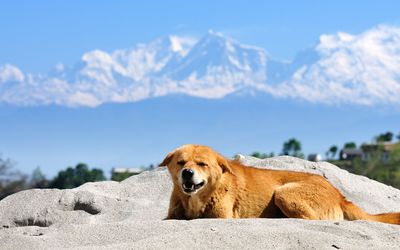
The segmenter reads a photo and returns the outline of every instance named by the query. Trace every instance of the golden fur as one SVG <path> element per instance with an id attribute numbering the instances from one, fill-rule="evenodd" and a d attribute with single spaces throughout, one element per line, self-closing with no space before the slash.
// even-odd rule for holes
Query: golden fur
<path id="1" fill-rule="evenodd" d="M 400 213 L 390 213 L 375 215 L 368 214 L 351 202 L 347 201 L 344 196 L 323 177 L 315 174 L 287 171 L 262 169 L 244 166 L 237 161 L 228 160 L 207 146 L 193 145 L 185 145 L 168 154 L 160 166 L 167 166 L 174 185 L 170 200 L 170 204 L 167 219 L 223 218 L 297 218 L 317 220 L 363 220 L 376 221 L 395 224 L 400 224 Z M 179 177 L 182 168 L 187 168 L 197 172 L 205 181 L 204 186 L 192 195 L 183 192 Z"/>

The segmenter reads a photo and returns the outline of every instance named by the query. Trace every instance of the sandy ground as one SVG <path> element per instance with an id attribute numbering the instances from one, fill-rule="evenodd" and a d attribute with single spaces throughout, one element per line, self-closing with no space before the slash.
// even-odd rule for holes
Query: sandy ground
<path id="1" fill-rule="evenodd" d="M 17 193 L 0 201 L 0 249 L 58 249 L 63 248 L 86 249 L 218 249 L 377 249 L 398 249 L 400 245 L 400 226 L 362 221 L 309 221 L 294 219 L 238 219 L 234 220 L 214 219 L 202 219 L 187 221 L 161 220 L 166 216 L 172 184 L 168 173 L 163 167 L 154 171 L 148 172 L 129 178 L 121 183 L 109 181 L 85 184 L 77 188 L 69 190 L 48 189 L 44 190 L 34 189 Z M 260 167 L 311 172 L 323 175 L 349 199 L 371 213 L 400 211 L 400 190 L 385 185 L 361 176 L 353 175 L 328 163 L 314 163 L 290 157 L 278 157 L 262 160 L 250 157 L 238 157 L 246 164 Z"/>

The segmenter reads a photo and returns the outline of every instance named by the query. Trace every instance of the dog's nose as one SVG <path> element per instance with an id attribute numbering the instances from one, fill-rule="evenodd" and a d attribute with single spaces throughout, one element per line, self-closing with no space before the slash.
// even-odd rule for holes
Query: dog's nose
<path id="1" fill-rule="evenodd" d="M 182 175 L 182 179 L 185 180 L 189 180 L 193 177 L 194 173 L 194 171 L 190 169 L 185 168 L 184 170 L 183 168 Z"/>

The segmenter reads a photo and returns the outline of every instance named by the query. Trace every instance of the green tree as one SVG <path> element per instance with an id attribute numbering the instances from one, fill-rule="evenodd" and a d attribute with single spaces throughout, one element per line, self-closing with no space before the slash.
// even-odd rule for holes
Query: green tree
<path id="1" fill-rule="evenodd" d="M 400 188 L 400 143 L 397 143 L 392 147 L 390 151 L 385 150 L 382 145 L 378 146 L 375 150 L 369 152 L 369 157 L 367 161 L 359 158 L 353 161 L 353 167 L 350 171 L 354 173 L 364 175 L 370 178 L 394 187 Z M 385 156 L 389 153 L 389 157 Z"/>
<path id="2" fill-rule="evenodd" d="M 344 149 L 355 149 L 357 147 L 355 142 L 348 142 L 344 144 Z"/>
<path id="3" fill-rule="evenodd" d="M 9 159 L 3 159 L 0 154 L 0 200 L 11 194 L 24 190 L 28 188 L 27 180 L 27 176 L 17 171 L 13 170 L 13 167 L 14 163 Z"/>
<path id="4" fill-rule="evenodd" d="M 261 159 L 261 156 L 263 154 L 257 151 L 255 152 L 254 152 L 250 155 L 253 157 Z"/>
<path id="5" fill-rule="evenodd" d="M 250 155 L 252 156 L 260 159 L 270 158 L 268 157 L 274 157 L 274 153 L 273 152 L 267 153 L 256 152 L 258 151 L 254 152 Z"/>
<path id="6" fill-rule="evenodd" d="M 330 155 L 330 159 L 336 158 L 335 157 L 338 150 L 338 147 L 336 145 L 332 145 L 329 149 L 328 154 Z"/>
<path id="7" fill-rule="evenodd" d="M 47 180 L 45 176 L 42 172 L 39 166 L 34 169 L 34 170 L 31 177 L 31 187 L 34 188 L 45 188 L 49 185 L 49 181 Z"/>
<path id="8" fill-rule="evenodd" d="M 375 137 L 375 141 L 379 143 L 380 142 L 391 142 L 393 138 L 393 133 L 391 132 L 387 132 L 385 133 L 379 134 L 379 135 Z"/>
<path id="9" fill-rule="evenodd" d="M 94 168 L 90 171 L 87 165 L 83 163 L 80 163 L 75 166 L 75 168 L 69 167 L 65 170 L 60 171 L 56 177 L 50 183 L 49 187 L 63 189 L 68 188 L 72 188 L 77 187 L 87 182 L 103 181 L 105 178 L 102 170 Z"/>
<path id="10" fill-rule="evenodd" d="M 301 151 L 301 142 L 294 138 L 292 138 L 285 142 L 284 141 L 282 152 L 283 155 L 288 155 L 297 157 L 304 158 L 304 156 Z"/>
<path id="11" fill-rule="evenodd" d="M 156 168 L 154 164 L 150 164 L 150 165 L 146 167 L 147 166 L 142 166 L 140 167 L 140 171 L 136 171 L 134 172 L 127 170 L 124 172 L 115 172 L 113 169 L 111 172 L 111 180 L 120 182 L 134 175 L 136 175 L 143 171 L 150 170 L 150 171 L 155 169 Z"/>
<path id="12" fill-rule="evenodd" d="M 111 180 L 120 182 L 134 175 L 133 173 L 127 172 L 117 173 L 113 172 L 111 178 Z"/>

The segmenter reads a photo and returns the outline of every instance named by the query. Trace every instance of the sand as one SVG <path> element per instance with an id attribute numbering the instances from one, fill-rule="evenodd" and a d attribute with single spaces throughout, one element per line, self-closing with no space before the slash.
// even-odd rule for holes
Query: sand
<path id="1" fill-rule="evenodd" d="M 119 183 L 111 181 L 87 183 L 77 188 L 64 190 L 52 189 L 35 189 L 19 192 L 0 201 L 0 249 L 59 249 L 64 248 L 87 249 L 254 249 L 398 249 L 400 245 L 400 226 L 381 223 L 361 221 L 310 221 L 295 219 L 203 219 L 186 221 L 164 220 L 167 212 L 172 184 L 165 168 L 159 168 L 127 179 Z M 314 163 L 291 157 L 276 157 L 263 160 L 246 156 L 237 156 L 244 164 L 265 168 L 284 169 L 317 173 L 324 176 L 348 198 L 370 213 L 376 213 L 400 211 L 400 190 L 385 185 L 361 176 L 353 175 L 331 164 L 322 162 Z"/>

